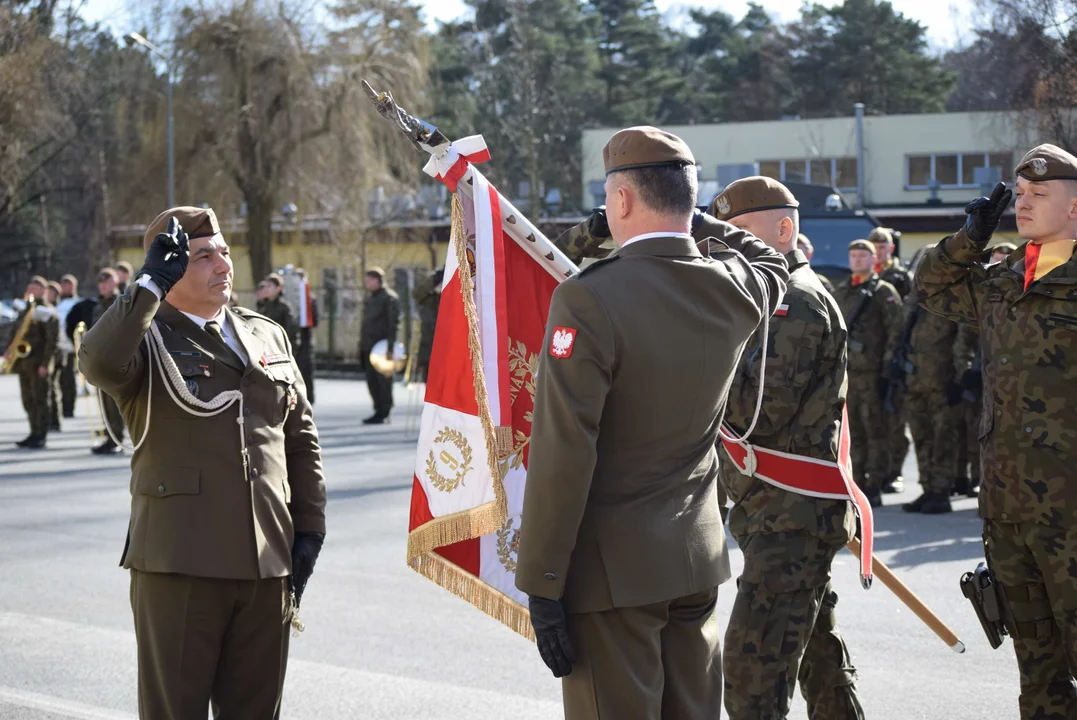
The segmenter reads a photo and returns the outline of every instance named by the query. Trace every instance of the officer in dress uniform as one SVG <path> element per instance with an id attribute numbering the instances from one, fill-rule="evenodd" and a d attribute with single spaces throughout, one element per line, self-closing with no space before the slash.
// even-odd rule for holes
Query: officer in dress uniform
<path id="1" fill-rule="evenodd" d="M 233 274 L 229 251 L 212 210 L 183 206 L 163 212 L 144 234 L 145 262 L 136 279 L 86 335 L 78 359 L 88 379 L 116 400 L 138 446 L 131 462 L 132 511 L 122 565 L 131 571 L 131 600 L 137 644 L 140 716 L 157 720 L 204 719 L 211 704 L 217 718 L 279 718 L 288 651 L 290 624 L 322 544 L 325 531 L 325 491 L 318 434 L 283 327 L 244 308 L 228 308 Z"/>
<path id="2" fill-rule="evenodd" d="M 788 273 L 783 257 L 747 233 L 730 233 L 726 242 L 704 258 L 690 233 L 697 193 L 695 160 L 683 140 L 652 127 L 634 127 L 615 133 L 604 149 L 608 226 L 619 249 L 558 286 L 552 298 L 538 374 L 529 468 L 523 507 L 516 586 L 527 595 L 540 655 L 556 677 L 562 677 L 566 719 L 713 719 L 721 706 L 722 676 L 715 608 L 718 586 L 731 575 L 717 499 L 718 462 L 714 445 L 737 359 L 749 336 L 780 303 Z"/>
<path id="3" fill-rule="evenodd" d="M 1019 712 L 1023 720 L 1069 719 L 1077 717 L 1077 694 L 1073 678 L 1077 661 L 1077 491 L 1072 470 L 1077 453 L 1077 364 L 1077 261 L 1077 157 L 1049 143 L 1030 150 L 1016 167 L 1016 230 L 1028 241 L 1000 262 L 988 265 L 988 244 L 1013 193 L 1000 182 L 990 196 L 968 204 L 966 225 L 926 253 L 916 276 L 916 285 L 924 291 L 923 307 L 951 319 L 979 326 L 983 377 L 983 410 L 979 432 L 982 474 L 979 502 L 986 558 L 1008 610 L 1007 629 L 1013 638 L 1020 678 Z"/>

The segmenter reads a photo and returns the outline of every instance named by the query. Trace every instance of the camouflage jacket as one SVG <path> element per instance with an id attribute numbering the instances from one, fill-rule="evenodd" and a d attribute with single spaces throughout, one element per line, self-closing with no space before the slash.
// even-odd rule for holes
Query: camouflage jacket
<path id="1" fill-rule="evenodd" d="M 759 419 L 748 442 L 770 449 L 832 461 L 836 459 L 842 412 L 846 399 L 846 325 L 836 301 L 824 290 L 802 252 L 795 250 L 785 256 L 791 271 L 783 306 L 770 321 L 762 404 Z M 759 532 L 807 532 L 837 544 L 848 543 L 855 529 L 855 519 L 850 502 L 813 498 L 793 493 L 739 472 L 722 449 L 721 478 L 733 505 L 726 522 L 737 539 Z M 747 343 L 729 393 L 726 420 L 740 435 L 751 422 L 757 399 L 761 353 L 761 333 L 757 332 Z"/>
<path id="2" fill-rule="evenodd" d="M 851 276 L 837 285 L 835 296 L 847 325 L 849 341 L 848 369 L 850 373 L 868 373 L 881 374 L 900 338 L 903 327 L 903 316 L 900 297 L 892 285 L 874 275 L 855 287 Z M 864 308 L 853 322 L 861 297 L 866 297 Z"/>
<path id="3" fill-rule="evenodd" d="M 399 324 L 399 303 L 397 294 L 389 288 L 383 288 L 368 294 L 363 305 L 362 325 L 360 332 L 360 346 L 363 362 L 375 344 L 381 340 L 387 340 L 390 346 L 395 343 Z"/>
<path id="4" fill-rule="evenodd" d="M 984 518 L 1005 522 L 1035 522 L 1062 528 L 1077 525 L 1077 486 L 1072 476 L 1077 450 L 1077 363 L 1069 362 L 1077 356 L 1077 255 L 1024 290 L 1024 245 L 999 264 L 983 265 L 986 253 L 980 253 L 962 230 L 928 251 L 917 270 L 916 285 L 927 293 L 922 306 L 951 319 L 979 325 L 984 389 L 980 431 L 982 482 L 979 511 Z"/>
<path id="5" fill-rule="evenodd" d="M 295 346 L 298 321 L 297 316 L 291 304 L 282 296 L 258 303 L 257 312 L 275 322 L 284 329 L 290 342 Z"/>
<path id="6" fill-rule="evenodd" d="M 905 359 L 912 367 L 906 370 L 905 380 L 907 391 L 915 393 L 944 393 L 950 384 L 960 379 L 959 375 L 955 377 L 958 364 L 958 353 L 962 351 L 958 343 L 960 328 L 958 324 L 944 317 L 924 311 L 917 303 L 920 293 L 914 290 L 904 300 L 904 319 L 906 324 L 914 320 L 907 345 L 904 349 Z"/>
<path id="7" fill-rule="evenodd" d="M 59 320 L 55 308 L 46 304 L 32 303 L 20 312 L 12 326 L 12 333 L 16 332 L 21 326 L 27 314 L 31 313 L 32 317 L 22 341 L 30 345 L 30 352 L 26 357 L 16 360 L 13 364 L 13 370 L 20 373 L 35 372 L 42 366 L 50 366 L 55 357 L 59 336 Z"/>
<path id="8" fill-rule="evenodd" d="M 593 235 L 590 228 L 591 217 L 563 232 L 553 241 L 555 246 L 565 254 L 574 264 L 579 265 L 584 258 L 592 258 L 599 259 L 607 257 L 615 248 L 612 238 Z M 601 247 L 608 242 L 612 247 Z"/>
<path id="9" fill-rule="evenodd" d="M 908 269 L 896 257 L 892 257 L 887 266 L 877 273 L 881 279 L 893 286 L 901 298 L 905 298 L 910 292 L 913 286 L 912 279 Z"/>

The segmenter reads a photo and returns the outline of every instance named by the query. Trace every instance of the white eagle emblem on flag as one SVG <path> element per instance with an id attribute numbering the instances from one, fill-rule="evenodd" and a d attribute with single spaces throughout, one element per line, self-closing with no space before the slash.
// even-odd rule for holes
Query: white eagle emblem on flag
<path id="1" fill-rule="evenodd" d="M 554 357 L 559 358 L 566 358 L 571 355 L 576 333 L 576 329 L 559 326 L 555 327 L 551 342 L 550 354 Z"/>

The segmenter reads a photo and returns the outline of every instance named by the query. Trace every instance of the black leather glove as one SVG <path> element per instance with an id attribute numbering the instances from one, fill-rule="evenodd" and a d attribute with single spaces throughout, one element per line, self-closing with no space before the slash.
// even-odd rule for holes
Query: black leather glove
<path id="1" fill-rule="evenodd" d="M 952 382 L 947 385 L 946 394 L 947 405 L 951 407 L 958 405 L 962 400 L 965 389 L 960 383 Z"/>
<path id="2" fill-rule="evenodd" d="M 990 198 L 982 197 L 975 199 L 966 206 L 965 211 L 968 216 L 965 225 L 965 229 L 969 239 L 981 248 L 986 247 L 998 225 L 1003 213 L 1010 203 L 1013 193 L 1001 182 L 995 186 Z"/>
<path id="3" fill-rule="evenodd" d="M 147 250 L 143 266 L 136 276 L 146 275 L 150 277 L 163 293 L 167 294 L 174 284 L 182 278 L 187 267 L 190 253 L 188 238 L 177 220 L 173 216 L 169 221 L 166 231 L 156 235 Z"/>
<path id="4" fill-rule="evenodd" d="M 576 660 L 575 653 L 568 632 L 567 619 L 564 607 L 560 601 L 529 595 L 529 606 L 531 621 L 536 637 L 536 642 L 541 658 L 557 679 L 571 674 L 572 665 Z"/>
<path id="5" fill-rule="evenodd" d="M 307 583 L 312 574 L 324 540 L 324 535 L 320 533 L 308 532 L 296 532 L 292 552 L 292 574 L 290 580 L 291 588 L 295 594 L 297 608 L 299 605 Z"/>
<path id="6" fill-rule="evenodd" d="M 691 222 L 691 233 L 694 235 L 705 218 L 705 213 L 700 208 L 696 207 L 694 210 Z"/>
<path id="7" fill-rule="evenodd" d="M 884 376 L 877 377 L 877 393 L 880 400 L 885 400 L 891 382 Z"/>
<path id="8" fill-rule="evenodd" d="M 594 209 L 588 221 L 588 230 L 591 236 L 595 238 L 608 238 L 611 237 L 604 205 Z"/>

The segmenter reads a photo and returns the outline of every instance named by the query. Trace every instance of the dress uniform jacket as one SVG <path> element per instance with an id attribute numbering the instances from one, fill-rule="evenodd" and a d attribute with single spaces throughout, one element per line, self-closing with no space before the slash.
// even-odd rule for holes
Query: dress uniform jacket
<path id="1" fill-rule="evenodd" d="M 148 436 L 132 457 L 132 512 L 122 566 L 138 571 L 241 580 L 284 577 L 290 573 L 293 531 L 325 532 L 325 491 L 318 437 L 309 403 L 284 330 L 267 318 L 242 308 L 226 309 L 227 318 L 249 359 L 244 368 L 226 346 L 150 290 L 133 284 L 86 334 L 80 349 L 80 366 L 88 379 L 117 400 L 134 442 L 142 438 L 150 408 Z M 238 403 L 214 417 L 196 417 L 172 400 L 156 367 L 150 368 L 147 354 L 148 330 L 154 320 L 188 390 L 204 402 L 230 389 L 242 392 L 243 426 L 237 424 Z M 250 463 L 245 475 L 239 428 L 245 433 Z"/>
<path id="2" fill-rule="evenodd" d="M 749 336 L 780 303 L 789 273 L 782 257 L 749 234 L 731 228 L 725 243 L 705 259 L 690 236 L 653 237 L 632 242 L 558 286 L 553 296 L 539 369 L 516 581 L 523 593 L 554 599 L 563 597 L 570 613 L 584 613 L 650 604 L 713 589 L 731 575 L 716 492 L 718 465 L 715 442 L 738 357 Z"/>

